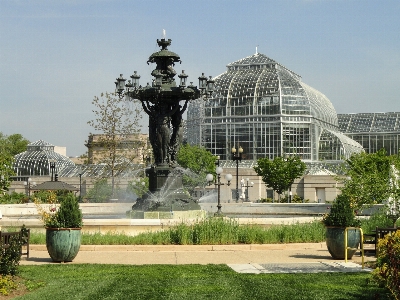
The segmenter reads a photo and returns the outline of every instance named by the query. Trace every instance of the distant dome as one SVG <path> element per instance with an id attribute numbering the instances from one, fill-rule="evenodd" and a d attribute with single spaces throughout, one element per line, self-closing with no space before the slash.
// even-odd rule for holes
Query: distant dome
<path id="1" fill-rule="evenodd" d="M 69 159 L 69 158 L 58 153 L 54 152 L 54 145 L 41 140 L 31 143 L 27 147 L 27 151 L 17 154 L 14 158 L 13 168 L 17 175 L 18 176 L 39 176 L 50 175 L 50 160 L 54 160 L 55 164 L 55 173 L 59 173 L 63 169 L 70 166 L 72 167 L 76 165 Z"/>
<path id="2" fill-rule="evenodd" d="M 343 157 L 349 157 L 352 153 L 362 151 L 362 146 L 339 132 L 337 114 L 331 102 L 324 94 L 302 82 L 300 76 L 263 54 L 257 53 L 227 65 L 227 71 L 215 78 L 215 92 L 211 99 L 194 101 L 189 104 L 187 116 L 187 141 L 192 144 L 200 144 L 222 159 L 230 159 L 231 148 L 240 146 L 244 149 L 243 158 L 249 160 L 254 160 L 265 157 L 273 158 L 277 156 L 288 155 L 299 155 L 304 161 L 339 160 Z"/>

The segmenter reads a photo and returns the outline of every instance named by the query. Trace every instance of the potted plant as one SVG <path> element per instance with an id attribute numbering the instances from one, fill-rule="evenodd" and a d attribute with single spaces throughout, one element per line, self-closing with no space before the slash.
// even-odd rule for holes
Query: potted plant
<path id="1" fill-rule="evenodd" d="M 70 193 L 59 199 L 54 192 L 49 192 L 46 200 L 47 204 L 43 204 L 40 199 L 35 198 L 35 203 L 42 220 L 46 229 L 46 246 L 49 254 L 53 261 L 58 262 L 65 262 L 72 261 L 78 253 L 80 247 L 81 241 L 82 213 L 80 209 L 77 197 L 71 193 Z"/>
<path id="2" fill-rule="evenodd" d="M 332 257 L 336 259 L 345 259 L 345 227 L 354 227 L 348 230 L 348 247 L 356 249 L 360 242 L 360 231 L 356 228 L 360 226 L 360 221 L 356 215 L 356 211 L 350 197 L 342 194 L 337 197 L 332 206 L 327 208 L 331 210 L 323 216 L 322 221 L 326 228 L 326 242 L 328 250 Z M 347 256 L 350 260 L 356 251 L 357 250 L 347 250 Z"/>

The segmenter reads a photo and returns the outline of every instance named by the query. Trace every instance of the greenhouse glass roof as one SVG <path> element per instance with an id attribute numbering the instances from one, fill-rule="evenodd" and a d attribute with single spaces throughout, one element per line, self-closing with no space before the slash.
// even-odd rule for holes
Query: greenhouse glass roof
<path id="1" fill-rule="evenodd" d="M 382 133 L 393 132 L 400 132 L 400 112 L 388 112 L 386 113 L 369 113 L 347 114 L 339 114 L 339 124 L 340 130 L 344 133 L 359 133 L 378 132 Z"/>
<path id="2" fill-rule="evenodd" d="M 14 157 L 15 159 L 13 166 L 17 176 L 37 176 L 50 175 L 50 161 L 54 159 L 55 165 L 55 173 L 59 173 L 60 171 L 68 166 L 74 167 L 75 165 L 69 158 L 53 151 L 55 146 L 42 140 L 40 140 L 27 145 L 27 151 L 18 154 Z"/>
<path id="3" fill-rule="evenodd" d="M 187 115 L 187 138 L 189 143 L 202 145 L 223 160 L 229 160 L 231 153 L 231 148 L 241 146 L 244 150 L 243 156 L 244 160 L 256 160 L 263 157 L 273 158 L 277 156 L 288 155 L 298 155 L 305 161 L 340 160 L 342 155 L 346 157 L 353 153 L 362 151 L 362 146 L 339 133 L 337 113 L 331 102 L 324 94 L 302 82 L 301 76 L 295 73 L 264 54 L 257 53 L 226 65 L 228 70 L 215 78 L 215 91 L 211 98 L 205 101 L 201 100 L 193 101 L 189 104 Z M 319 144 L 323 137 L 323 145 Z M 328 151 L 329 147 L 337 147 Z M 320 153 L 320 147 L 325 148 Z"/>

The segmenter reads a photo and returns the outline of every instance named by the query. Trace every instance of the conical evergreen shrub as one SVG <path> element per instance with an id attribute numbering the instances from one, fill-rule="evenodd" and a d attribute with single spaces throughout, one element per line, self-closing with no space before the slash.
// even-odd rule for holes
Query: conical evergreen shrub
<path id="1" fill-rule="evenodd" d="M 56 215 L 57 221 L 60 228 L 78 228 L 82 227 L 82 213 L 79 207 L 78 199 L 70 192 L 62 201 Z"/>

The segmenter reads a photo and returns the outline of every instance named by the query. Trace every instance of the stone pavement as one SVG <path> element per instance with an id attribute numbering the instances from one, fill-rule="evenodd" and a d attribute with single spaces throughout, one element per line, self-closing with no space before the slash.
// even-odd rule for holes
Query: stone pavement
<path id="1" fill-rule="evenodd" d="M 77 256 L 71 264 L 87 263 L 92 264 L 126 264 L 134 265 L 157 264 L 226 264 L 237 272 L 246 273 L 289 273 L 342 272 L 353 272 L 372 271 L 367 268 L 361 269 L 361 258 L 358 252 L 346 263 L 342 260 L 333 260 L 327 249 L 325 243 L 299 243 L 295 244 L 267 244 L 259 245 L 255 244 L 245 245 L 120 245 L 82 245 Z M 30 259 L 25 256 L 21 259 L 20 265 L 36 265 L 53 263 L 47 252 L 45 245 L 30 245 Z M 371 255 L 365 257 L 365 261 L 374 261 L 375 257 Z"/>

